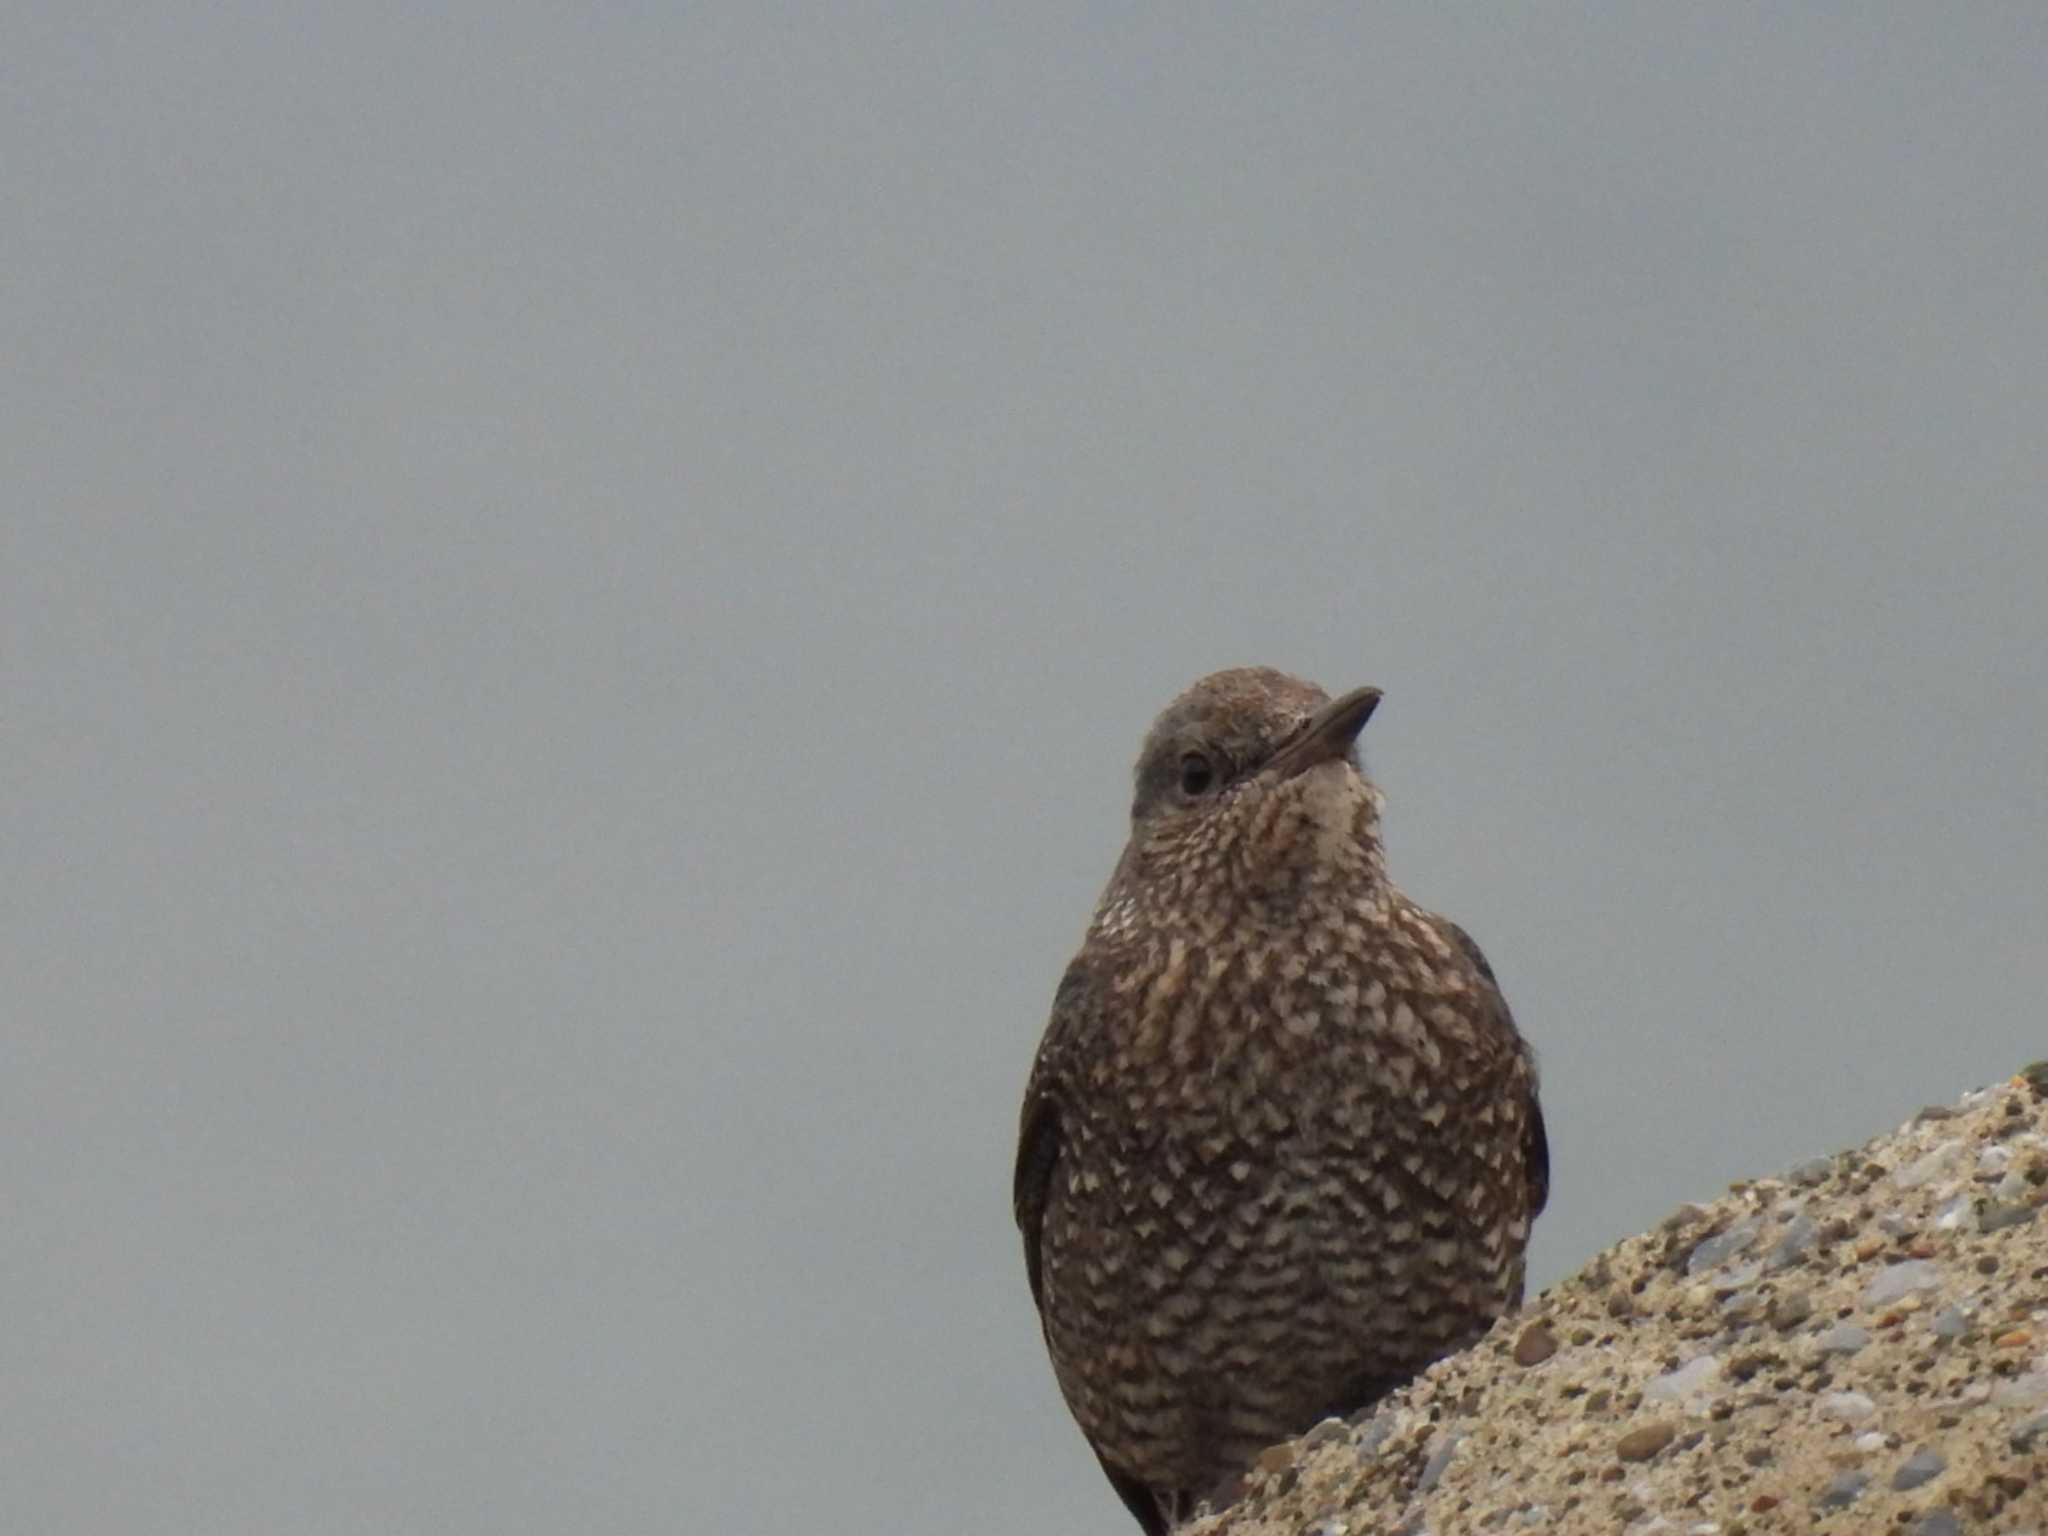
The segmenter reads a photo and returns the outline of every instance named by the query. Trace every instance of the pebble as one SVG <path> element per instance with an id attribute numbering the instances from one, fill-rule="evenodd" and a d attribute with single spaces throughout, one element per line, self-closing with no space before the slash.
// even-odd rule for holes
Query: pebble
<path id="1" fill-rule="evenodd" d="M 1818 1235 L 1820 1229 L 1810 1216 L 1801 1211 L 1789 1224 L 1769 1254 L 1765 1267 L 1772 1270 L 1780 1269 L 1798 1263 L 1812 1246 Z"/>
<path id="2" fill-rule="evenodd" d="M 1392 1415 L 1376 1415 L 1360 1431 L 1355 1448 L 1357 1454 L 1362 1461 L 1374 1457 L 1394 1435 L 1395 1423 Z"/>
<path id="3" fill-rule="evenodd" d="M 1996 1407 L 2032 1407 L 2048 1401 L 2048 1372 L 2035 1371 L 2023 1374 L 2000 1381 L 1991 1387 L 1988 1400 Z"/>
<path id="4" fill-rule="evenodd" d="M 1939 1284 L 1939 1272 L 1934 1263 L 1926 1260 L 1909 1260 L 1889 1265 L 1875 1276 L 1864 1291 L 1863 1302 L 1865 1306 L 1881 1306 L 1897 1300 L 1914 1292 L 1933 1289 Z"/>
<path id="5" fill-rule="evenodd" d="M 1819 1501 L 1821 1509 L 1830 1510 L 1846 1508 L 1858 1498 L 1870 1481 L 1869 1473 L 1853 1470 L 1840 1473 L 1829 1482 Z"/>
<path id="6" fill-rule="evenodd" d="M 1801 1162 L 1793 1166 L 1788 1173 L 1789 1181 L 1798 1185 L 1810 1187 L 1824 1182 L 1832 1173 L 1833 1159 L 1825 1157 L 1816 1157 Z"/>
<path id="7" fill-rule="evenodd" d="M 1417 1485 L 1418 1491 L 1426 1493 L 1435 1487 L 1452 1461 L 1463 1434 L 1456 1432 L 1445 1435 L 1429 1456 Z"/>
<path id="8" fill-rule="evenodd" d="M 1694 1247 L 1687 1260 L 1686 1273 L 1691 1277 L 1718 1266 L 1746 1249 L 1756 1236 L 1760 1225 L 1758 1218 L 1750 1217 L 1735 1223 L 1719 1234 L 1706 1238 Z"/>
<path id="9" fill-rule="evenodd" d="M 1737 1325 L 1750 1321 L 1761 1307 L 1762 1299 L 1754 1289 L 1738 1291 L 1726 1297 L 1721 1304 L 1721 1309 L 1729 1322 Z M 1756 1266 L 1745 1266 L 1752 1269 Z"/>
<path id="10" fill-rule="evenodd" d="M 1962 1337 L 1969 1329 L 1969 1319 L 1960 1307 L 1950 1306 L 1937 1313 L 1932 1322 L 1932 1331 L 1940 1339 L 1951 1340 Z"/>
<path id="11" fill-rule="evenodd" d="M 1964 1150 L 1961 1142 L 1952 1140 L 1941 1144 L 1909 1165 L 1895 1172 L 1892 1177 L 1895 1184 L 1902 1189 L 1917 1189 L 1947 1173 Z"/>
<path id="12" fill-rule="evenodd" d="M 1351 1428 L 1342 1418 L 1330 1417 L 1323 1420 L 1301 1437 L 1300 1444 L 1304 1450 L 1311 1449 L 1348 1437 Z"/>
<path id="13" fill-rule="evenodd" d="M 1927 1511 L 1910 1529 L 1911 1536 L 1962 1536 L 1962 1527 L 1954 1513 L 1944 1506 Z"/>
<path id="14" fill-rule="evenodd" d="M 1781 1332 L 1788 1332 L 1810 1319 L 1813 1311 L 1811 1300 L 1803 1292 L 1778 1297 L 1772 1304 L 1768 1313 L 1771 1324 Z"/>
<path id="15" fill-rule="evenodd" d="M 1872 1430 L 1857 1436 L 1853 1443 L 1855 1450 L 1862 1454 L 1872 1454 L 1886 1448 L 1889 1442 L 1885 1434 Z"/>
<path id="16" fill-rule="evenodd" d="M 1993 1187 L 1991 1193 L 1994 1200 L 2003 1203 L 2017 1203 L 2023 1201 L 2028 1193 L 2030 1186 L 2023 1174 L 2016 1169 L 2006 1173 L 2002 1179 Z"/>
<path id="17" fill-rule="evenodd" d="M 1721 1275 L 1716 1278 L 1716 1289 L 1724 1289 L 1730 1287 L 1740 1288 L 1750 1286 L 1763 1275 L 1763 1266 L 1761 1262 L 1753 1261 L 1729 1268 Z"/>
<path id="18" fill-rule="evenodd" d="M 1979 1229 L 1985 1233 L 1992 1233 L 2029 1222 L 2034 1218 L 2036 1208 L 2030 1205 L 2006 1204 L 1989 1204 L 1979 1214 Z"/>
<path id="19" fill-rule="evenodd" d="M 1923 1446 L 1915 1451 L 1895 1472 L 1890 1485 L 1893 1490 L 1903 1492 L 1919 1487 L 1939 1476 L 1946 1467 L 1946 1460 L 1931 1447 Z"/>
<path id="20" fill-rule="evenodd" d="M 1710 1354 L 1697 1357 L 1675 1370 L 1654 1378 L 1644 1385 L 1642 1395 L 1644 1402 L 1682 1402 L 1692 1398 L 1711 1395 L 1718 1390 L 1717 1381 L 1721 1368 L 1717 1356 Z"/>
<path id="21" fill-rule="evenodd" d="M 1555 1336 L 1541 1321 L 1531 1323 L 1523 1330 L 1514 1347 L 1513 1357 L 1518 1366 L 1531 1367 L 1549 1359 L 1557 1352 L 1558 1342 Z"/>
<path id="22" fill-rule="evenodd" d="M 1863 1392 L 1845 1391 L 1823 1395 L 1815 1406 L 1822 1415 L 1853 1423 L 1861 1422 L 1873 1416 L 1876 1410 L 1874 1401 Z"/>
<path id="23" fill-rule="evenodd" d="M 1971 1198 L 1966 1195 L 1959 1195 L 1952 1198 L 1937 1211 L 1934 1222 L 1935 1230 L 1944 1232 L 1958 1230 L 1970 1214 L 1972 1206 Z"/>
<path id="24" fill-rule="evenodd" d="M 1870 1343 L 1872 1336 L 1868 1330 L 1852 1323 L 1838 1323 L 1821 1334 L 1816 1342 L 1822 1353 L 1852 1355 L 1864 1348 Z"/>
<path id="25" fill-rule="evenodd" d="M 1616 1443 L 1616 1454 L 1622 1462 L 1640 1462 L 1649 1460 L 1669 1445 L 1676 1436 L 1676 1426 L 1668 1421 L 1659 1421 L 1628 1432 Z"/>

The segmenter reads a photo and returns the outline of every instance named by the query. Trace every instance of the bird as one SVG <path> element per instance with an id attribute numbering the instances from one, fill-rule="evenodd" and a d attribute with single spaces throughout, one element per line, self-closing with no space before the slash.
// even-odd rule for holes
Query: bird
<path id="1" fill-rule="evenodd" d="M 1367 686 L 1333 699 L 1316 685 L 1268 667 L 1241 667 L 1202 677 L 1150 725 L 1137 762 L 1128 841 L 1058 988 L 1022 1105 L 1012 1196 L 1029 1284 L 1060 1391 L 1111 1483 L 1147 1536 L 1160 1536 L 1207 1502 L 1225 1503 L 1259 1453 L 1333 1415 L 1350 1416 L 1477 1337 L 1522 1300 L 1529 1229 L 1546 1204 L 1551 1170 L 1535 1061 L 1483 953 L 1460 926 L 1413 903 L 1388 879 L 1381 835 L 1382 794 L 1365 775 L 1356 740 L 1383 695 Z"/>

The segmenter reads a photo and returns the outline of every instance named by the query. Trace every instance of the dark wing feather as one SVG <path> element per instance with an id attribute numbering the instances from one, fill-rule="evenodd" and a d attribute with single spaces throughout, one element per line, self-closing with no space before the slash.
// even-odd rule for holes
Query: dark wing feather
<path id="1" fill-rule="evenodd" d="M 1549 1192 L 1550 1164 L 1546 1130 L 1542 1109 L 1532 1080 L 1525 1133 L 1525 1164 L 1529 1189 L 1529 1218 L 1533 1221 L 1545 1208 Z"/>
<path id="2" fill-rule="evenodd" d="M 1528 1216 L 1532 1222 L 1546 1207 L 1549 1190 L 1550 1168 L 1547 1134 L 1538 1092 L 1533 1049 L 1519 1036 L 1503 993 L 1488 961 L 1471 936 L 1452 920 L 1438 918 L 1446 934 L 1491 986 L 1499 1005 L 1501 1021 L 1526 1054 L 1530 1068 L 1528 1099 L 1525 1108 L 1525 1168 L 1528 1191 Z"/>
<path id="3" fill-rule="evenodd" d="M 1062 977 L 1025 1097 L 1013 1183 L 1013 1210 L 1023 1241 L 1028 1280 L 1035 1305 L 1044 1311 L 1042 1238 L 1045 1213 L 1062 1151 L 1061 1098 L 1062 1076 L 1074 1041 L 1093 1027 L 1093 996 L 1087 973 L 1077 959 Z M 1147 1536 L 1167 1536 L 1170 1525 L 1152 1488 L 1105 1459 L 1097 1447 L 1098 1461 L 1111 1484 Z"/>
<path id="4" fill-rule="evenodd" d="M 1060 1152 L 1058 1107 L 1052 1098 L 1035 1094 L 1027 1099 L 1013 1179 L 1013 1208 L 1023 1241 L 1028 1280 L 1034 1304 L 1042 1308 L 1041 1232 L 1046 1201 Z"/>
<path id="5" fill-rule="evenodd" d="M 1171 1527 L 1158 1499 L 1146 1484 L 1111 1464 L 1098 1450 L 1098 1461 L 1111 1484 L 1138 1522 L 1146 1536 L 1169 1536 Z"/>
<path id="6" fill-rule="evenodd" d="M 1025 1096 L 1013 1182 L 1013 1210 L 1023 1241 L 1028 1279 L 1035 1304 L 1042 1308 L 1043 1279 L 1041 1243 L 1044 1214 L 1061 1150 L 1059 1075 L 1067 1042 L 1077 1030 L 1085 1028 L 1089 989 L 1086 975 L 1077 960 L 1063 975 Z"/>

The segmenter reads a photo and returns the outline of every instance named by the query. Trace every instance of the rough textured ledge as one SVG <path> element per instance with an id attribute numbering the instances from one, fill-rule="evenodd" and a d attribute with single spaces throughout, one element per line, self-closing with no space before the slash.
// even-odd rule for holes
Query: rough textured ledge
<path id="1" fill-rule="evenodd" d="M 1621 1243 L 1502 1323 L 1471 1351 L 1442 1363 L 1353 1423 L 1332 1420 L 1260 1459 L 1240 1504 L 1186 1528 L 1190 1536 L 1435 1536 L 1525 1532 L 1761 1536 L 1765 1533 L 2048 1533 L 2048 1090 L 2048 1063 L 1916 1119 L 1860 1149 L 1741 1185 L 1707 1206 L 1683 1206 L 1654 1231 Z"/>

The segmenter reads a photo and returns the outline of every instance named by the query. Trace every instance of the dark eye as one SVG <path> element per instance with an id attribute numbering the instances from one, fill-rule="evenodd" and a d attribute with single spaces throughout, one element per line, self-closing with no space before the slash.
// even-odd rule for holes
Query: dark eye
<path id="1" fill-rule="evenodd" d="M 1197 752 L 1184 755 L 1180 765 L 1180 784 L 1182 792 L 1189 797 L 1197 797 L 1208 791 L 1214 780 L 1214 771 L 1208 759 Z"/>

